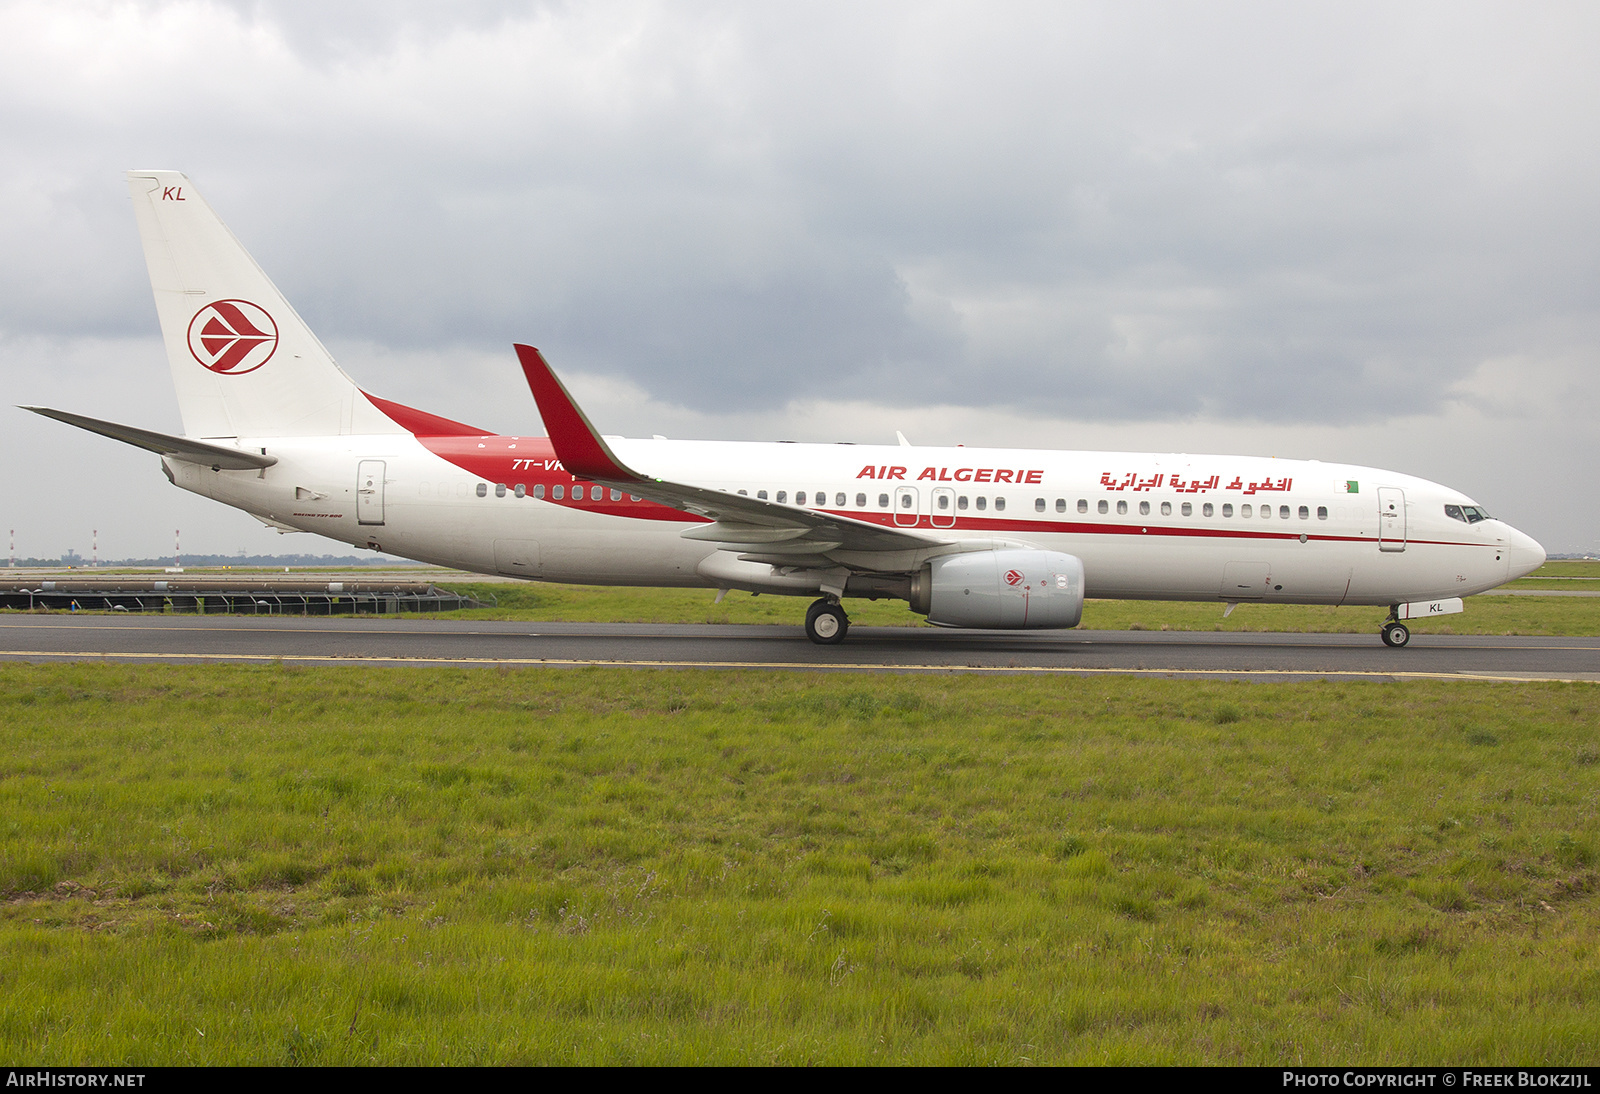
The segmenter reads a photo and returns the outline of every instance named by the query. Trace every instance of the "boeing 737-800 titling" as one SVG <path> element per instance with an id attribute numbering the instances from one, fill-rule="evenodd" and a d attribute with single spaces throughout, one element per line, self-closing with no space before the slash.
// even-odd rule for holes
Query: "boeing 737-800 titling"
<path id="1" fill-rule="evenodd" d="M 1006 629 L 1075 627 L 1085 597 L 1390 606 L 1381 636 L 1392 647 L 1407 644 L 1406 618 L 1463 610 L 1461 599 L 1532 571 L 1546 558 L 1539 544 L 1455 490 L 1418 478 L 1368 467 L 1256 457 L 824 444 L 630 440 L 601 436 L 535 348 L 515 347 L 549 436 L 501 436 L 367 394 L 347 376 L 183 174 L 132 171 L 128 179 L 183 421 L 181 438 L 35 406 L 31 410 L 157 453 L 173 484 L 244 510 L 270 525 L 450 567 L 544 581 L 608 585 L 683 586 L 812 597 L 805 628 L 815 643 L 839 643 L 848 631 L 842 597 L 897 598 L 939 626 Z"/>

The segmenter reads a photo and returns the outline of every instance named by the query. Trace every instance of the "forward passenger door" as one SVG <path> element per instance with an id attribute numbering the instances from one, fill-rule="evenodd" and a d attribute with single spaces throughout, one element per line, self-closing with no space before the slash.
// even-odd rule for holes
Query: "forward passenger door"
<path id="1" fill-rule="evenodd" d="M 1379 488 L 1377 492 L 1379 505 L 1379 550 L 1385 552 L 1403 552 L 1406 546 L 1407 530 L 1404 491 L 1397 488 Z"/>

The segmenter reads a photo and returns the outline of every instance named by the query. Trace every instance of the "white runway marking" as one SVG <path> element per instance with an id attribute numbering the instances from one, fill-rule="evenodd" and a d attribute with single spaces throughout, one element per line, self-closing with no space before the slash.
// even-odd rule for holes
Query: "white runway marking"
<path id="1" fill-rule="evenodd" d="M 1201 669 L 1046 666 L 992 666 L 872 663 L 824 663 L 790 662 L 520 658 L 476 658 L 198 653 L 180 652 L 145 653 L 109 651 L 59 652 L 0 650 L 0 657 L 62 660 L 113 659 L 229 662 L 460 666 L 573 667 L 748 669 L 893 673 L 1108 675 L 1231 677 L 1383 678 L 1497 682 L 1600 682 L 1600 679 L 1550 675 L 1449 672 L 1279 669 Z"/>

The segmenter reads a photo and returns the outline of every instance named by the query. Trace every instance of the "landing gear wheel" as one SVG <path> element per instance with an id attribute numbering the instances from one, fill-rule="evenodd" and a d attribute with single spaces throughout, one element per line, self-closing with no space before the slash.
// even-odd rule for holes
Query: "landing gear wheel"
<path id="1" fill-rule="evenodd" d="M 819 644 L 837 644 L 843 641 L 848 629 L 848 618 L 841 606 L 825 599 L 821 599 L 811 604 L 807 612 L 805 627 L 808 638 L 813 642 Z"/>
<path id="2" fill-rule="evenodd" d="M 1409 629 L 1402 623 L 1392 620 L 1385 623 L 1380 632 L 1381 638 L 1386 645 L 1396 649 L 1408 645 L 1410 635 Z"/>

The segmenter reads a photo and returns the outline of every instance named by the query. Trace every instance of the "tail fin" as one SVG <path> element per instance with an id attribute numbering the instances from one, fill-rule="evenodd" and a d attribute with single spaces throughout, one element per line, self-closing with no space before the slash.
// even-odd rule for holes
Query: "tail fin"
<path id="1" fill-rule="evenodd" d="M 377 409 L 343 371 L 252 258 L 182 173 L 166 171 L 129 171 L 128 179 L 186 435 L 198 438 L 301 436 L 404 432 L 397 423 Z"/>

